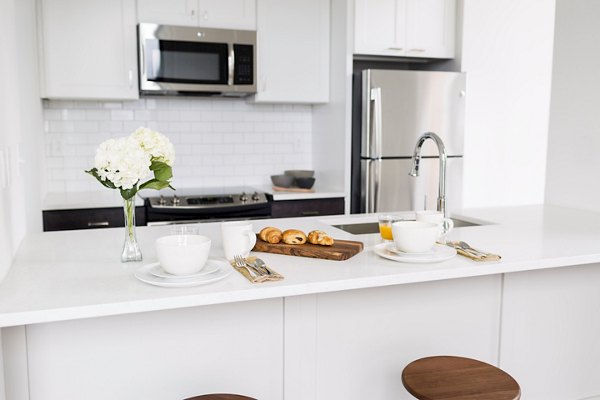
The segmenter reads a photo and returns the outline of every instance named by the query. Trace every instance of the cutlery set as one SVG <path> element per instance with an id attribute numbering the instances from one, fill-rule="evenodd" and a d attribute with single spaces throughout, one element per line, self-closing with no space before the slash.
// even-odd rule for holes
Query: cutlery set
<path id="1" fill-rule="evenodd" d="M 449 241 L 445 244 L 456 249 L 459 254 L 476 261 L 499 261 L 502 257 L 496 254 L 489 253 L 475 249 L 465 242 L 463 241 L 455 241 L 453 242 Z"/>
<path id="2" fill-rule="evenodd" d="M 273 281 L 282 280 L 283 276 L 270 268 L 266 264 L 262 259 L 255 257 L 251 257 L 245 258 L 241 255 L 235 255 L 232 264 L 234 268 L 252 282 L 258 283 L 268 281 Z"/>

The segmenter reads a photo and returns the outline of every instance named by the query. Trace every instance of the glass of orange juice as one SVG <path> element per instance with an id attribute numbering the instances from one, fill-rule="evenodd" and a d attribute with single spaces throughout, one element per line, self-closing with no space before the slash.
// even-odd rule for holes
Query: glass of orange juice
<path id="1" fill-rule="evenodd" d="M 384 241 L 393 241 L 392 230 L 392 223 L 403 219 L 398 216 L 392 215 L 379 215 L 378 219 L 380 235 Z"/>

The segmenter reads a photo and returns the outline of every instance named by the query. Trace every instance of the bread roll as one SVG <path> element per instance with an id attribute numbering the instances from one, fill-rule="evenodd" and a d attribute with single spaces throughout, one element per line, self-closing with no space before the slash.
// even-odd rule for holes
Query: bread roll
<path id="1" fill-rule="evenodd" d="M 306 235 L 302 231 L 294 229 L 288 229 L 290 230 L 285 230 L 283 233 L 283 241 L 287 244 L 302 244 L 306 243 L 307 239 Z"/>
<path id="2" fill-rule="evenodd" d="M 313 244 L 323 245 L 326 246 L 330 246 L 334 244 L 334 239 L 325 232 L 320 230 L 312 230 L 308 235 L 308 241 Z"/>
<path id="3" fill-rule="evenodd" d="M 259 234 L 259 238 L 264 241 L 273 244 L 278 243 L 282 240 L 283 236 L 282 231 L 277 228 L 273 227 L 266 227 L 261 230 Z"/>

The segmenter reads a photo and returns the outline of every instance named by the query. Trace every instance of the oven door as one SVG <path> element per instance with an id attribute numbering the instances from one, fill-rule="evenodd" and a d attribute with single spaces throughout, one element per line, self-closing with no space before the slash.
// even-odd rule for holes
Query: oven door
<path id="1" fill-rule="evenodd" d="M 271 208 L 270 203 L 246 204 L 242 206 L 222 207 L 194 209 L 186 208 L 161 208 L 153 207 L 148 199 L 145 200 L 147 225 L 161 225 L 196 222 L 211 222 L 232 220 L 245 219 L 259 219 L 270 218 L 271 214 Z"/>
<path id="2" fill-rule="evenodd" d="M 237 93 L 241 95 L 256 92 L 254 73 L 255 47 L 256 33 L 251 31 L 238 31 L 232 30 L 169 26 L 141 23 L 138 27 L 139 61 L 140 73 L 140 92 L 148 94 L 175 94 L 181 92 L 196 92 L 204 94 Z"/>

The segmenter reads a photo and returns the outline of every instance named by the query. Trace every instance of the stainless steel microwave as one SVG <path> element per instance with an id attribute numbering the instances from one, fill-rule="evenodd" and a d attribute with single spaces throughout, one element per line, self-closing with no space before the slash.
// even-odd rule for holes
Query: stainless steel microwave
<path id="1" fill-rule="evenodd" d="M 244 96 L 256 92 L 256 31 L 158 25 L 141 22 L 138 26 L 138 34 L 140 93 L 145 94 L 163 94 L 167 95 L 186 94 L 236 96 Z"/>

